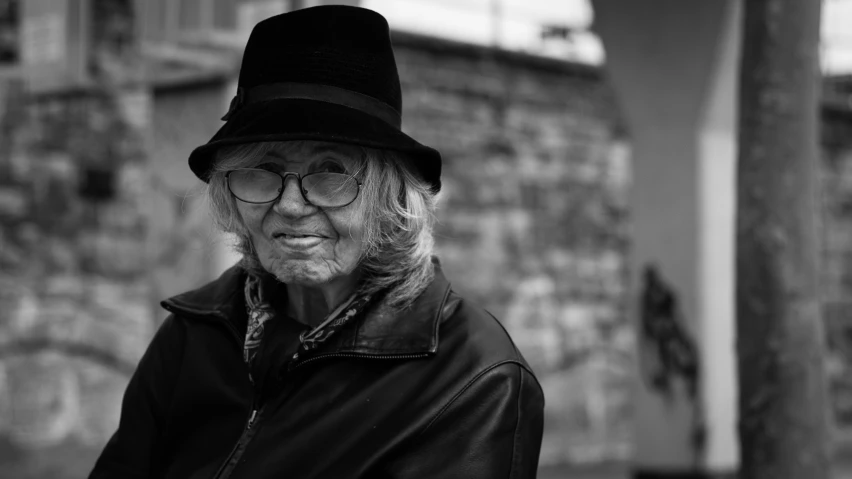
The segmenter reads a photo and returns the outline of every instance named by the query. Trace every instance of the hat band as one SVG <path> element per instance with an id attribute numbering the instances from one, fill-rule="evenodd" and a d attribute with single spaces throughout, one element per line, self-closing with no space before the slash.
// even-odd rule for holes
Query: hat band
<path id="1" fill-rule="evenodd" d="M 342 88 L 319 84 L 291 83 L 275 83 L 257 86 L 249 89 L 238 87 L 237 95 L 233 98 L 229 111 L 222 119 L 226 121 L 240 108 L 244 105 L 279 99 L 302 99 L 326 102 L 355 109 L 380 119 L 397 129 L 401 129 L 401 114 L 388 104 L 370 96 Z"/>

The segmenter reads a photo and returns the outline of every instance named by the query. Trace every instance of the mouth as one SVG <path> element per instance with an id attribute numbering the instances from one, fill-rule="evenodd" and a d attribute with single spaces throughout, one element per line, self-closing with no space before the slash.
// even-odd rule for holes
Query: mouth
<path id="1" fill-rule="evenodd" d="M 276 238 L 291 239 L 312 238 L 322 238 L 321 236 L 312 234 L 287 234 L 282 233 L 273 235 Z"/>
<path id="2" fill-rule="evenodd" d="M 303 234 L 297 233 L 280 233 L 273 235 L 273 239 L 280 245 L 291 250 L 305 250 L 321 244 L 325 239 L 325 237 L 314 234 L 307 233 Z"/>

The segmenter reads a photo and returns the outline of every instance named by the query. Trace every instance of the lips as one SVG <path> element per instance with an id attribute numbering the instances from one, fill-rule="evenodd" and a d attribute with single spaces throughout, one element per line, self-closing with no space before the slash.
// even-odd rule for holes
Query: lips
<path id="1" fill-rule="evenodd" d="M 317 237 L 321 238 L 321 236 L 313 234 L 290 234 L 282 233 L 280 234 L 276 234 L 275 237 L 278 238 L 292 239 L 297 238 L 295 239 L 302 238 Z"/>
<path id="2" fill-rule="evenodd" d="M 288 229 L 283 229 L 273 233 L 273 238 L 285 238 L 289 239 L 294 238 L 300 238 L 313 237 L 324 238 L 327 236 L 315 232 L 307 231 L 292 230 Z"/>
<path id="3" fill-rule="evenodd" d="M 289 231 L 287 232 L 278 232 L 273 235 L 274 240 L 282 247 L 292 251 L 295 250 L 307 250 L 320 244 L 327 238 L 324 236 L 307 232 L 299 232 Z"/>

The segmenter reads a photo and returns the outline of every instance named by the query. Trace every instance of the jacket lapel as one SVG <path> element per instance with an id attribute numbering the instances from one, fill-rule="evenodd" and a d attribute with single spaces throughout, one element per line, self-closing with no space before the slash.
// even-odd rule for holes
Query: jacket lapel
<path id="1" fill-rule="evenodd" d="M 316 354 L 340 353 L 390 356 L 411 354 L 415 355 L 430 354 L 437 351 L 439 337 L 438 332 L 443 310 L 450 292 L 450 285 L 436 264 L 434 280 L 409 308 L 400 312 L 393 311 L 381 302 L 371 306 L 360 320 L 340 330 L 317 350 Z M 196 290 L 173 297 L 160 302 L 165 309 L 177 315 L 200 320 L 224 320 L 244 334 L 245 328 L 245 302 L 242 296 L 246 273 L 237 265 L 225 272 L 216 280 Z"/>

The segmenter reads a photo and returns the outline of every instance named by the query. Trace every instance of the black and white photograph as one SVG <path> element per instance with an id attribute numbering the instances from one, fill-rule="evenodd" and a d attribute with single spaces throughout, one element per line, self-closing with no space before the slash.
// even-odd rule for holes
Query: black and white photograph
<path id="1" fill-rule="evenodd" d="M 852 0 L 0 0 L 0 479 L 852 479 Z"/>

